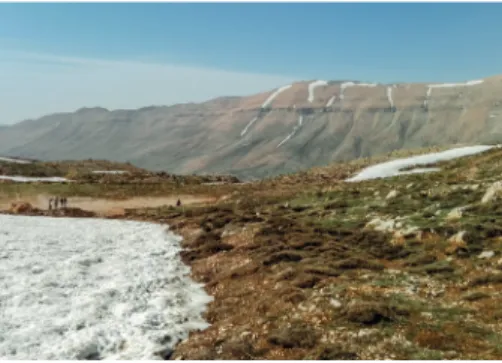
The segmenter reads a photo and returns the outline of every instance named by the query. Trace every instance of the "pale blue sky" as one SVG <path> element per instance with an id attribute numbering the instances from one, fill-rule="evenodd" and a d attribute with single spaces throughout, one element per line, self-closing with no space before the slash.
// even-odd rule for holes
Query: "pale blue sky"
<path id="1" fill-rule="evenodd" d="M 332 80 L 339 79 L 389 83 L 396 82 L 448 82 L 475 79 L 502 73 L 500 40 L 502 4 L 452 3 L 289 3 L 233 4 L 91 3 L 15 4 L 1 3 L 0 8 L 0 97 L 2 101 L 0 123 L 9 123 L 58 111 L 71 111 L 81 107 L 133 108 L 151 105 L 204 100 L 223 95 L 244 95 L 268 90 L 296 80 L 319 79 Z"/>

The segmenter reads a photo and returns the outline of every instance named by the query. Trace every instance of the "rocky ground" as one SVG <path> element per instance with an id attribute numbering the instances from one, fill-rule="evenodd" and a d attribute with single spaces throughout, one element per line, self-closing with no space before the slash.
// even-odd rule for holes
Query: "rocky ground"
<path id="1" fill-rule="evenodd" d="M 215 297 L 205 316 L 212 326 L 203 332 L 194 332 L 188 340 L 179 344 L 172 357 L 178 359 L 502 359 L 502 229 L 499 222 L 502 212 L 501 194 L 502 150 L 496 149 L 479 155 L 439 164 L 442 172 L 404 176 L 356 183 L 346 183 L 342 180 L 365 163 L 340 164 L 299 174 L 247 184 L 231 184 L 190 187 L 191 193 L 217 196 L 217 201 L 211 204 L 127 209 L 123 215 L 113 217 L 166 223 L 184 238 L 183 260 L 192 267 L 193 278 L 204 283 L 209 294 Z"/>

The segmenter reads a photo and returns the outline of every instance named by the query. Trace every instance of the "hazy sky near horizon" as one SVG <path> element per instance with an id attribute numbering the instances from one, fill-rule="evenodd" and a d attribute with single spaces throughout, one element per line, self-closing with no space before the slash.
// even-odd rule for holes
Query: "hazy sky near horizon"
<path id="1" fill-rule="evenodd" d="M 451 82 L 482 78 L 502 72 L 502 48 L 497 46 L 502 28 L 499 20 L 502 4 L 490 3 L 222 3 L 0 3 L 0 124 L 7 124 L 56 112 L 73 111 L 82 107 L 131 108 L 187 102 L 198 102 L 225 95 L 243 95 L 266 91 L 297 80 L 321 79 L 334 80 L 338 79 L 388 83 L 397 82 Z"/>

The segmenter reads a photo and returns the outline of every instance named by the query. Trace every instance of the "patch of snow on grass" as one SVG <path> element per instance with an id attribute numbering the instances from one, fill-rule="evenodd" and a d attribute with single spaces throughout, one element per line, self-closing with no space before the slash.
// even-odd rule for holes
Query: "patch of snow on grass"
<path id="1" fill-rule="evenodd" d="M 402 169 L 414 166 L 433 164 L 438 162 L 450 160 L 483 152 L 495 147 L 491 145 L 479 145 L 477 146 L 471 146 L 456 148 L 444 151 L 393 160 L 368 167 L 364 169 L 356 175 L 346 180 L 348 182 L 353 182 L 373 179 L 390 177 L 405 174 L 426 172 L 433 171 L 437 171 L 437 168 L 417 168 L 405 171 L 400 171 Z"/>
<path id="2" fill-rule="evenodd" d="M 35 182 L 39 181 L 46 182 L 64 182 L 71 181 L 67 179 L 62 177 L 38 177 L 16 176 L 12 176 L 0 175 L 0 179 L 7 180 L 11 180 L 17 182 Z"/>
<path id="3" fill-rule="evenodd" d="M 11 162 L 9 163 L 25 164 L 29 164 L 32 162 L 27 160 L 16 159 L 5 157 L 0 157 L 0 161 Z"/>
<path id="4" fill-rule="evenodd" d="M 308 102 L 311 103 L 314 101 L 314 89 L 320 86 L 327 86 L 328 84 L 328 82 L 322 80 L 318 80 L 313 82 L 308 85 Z"/>
<path id="5" fill-rule="evenodd" d="M 99 174 L 123 174 L 128 173 L 128 171 L 120 170 L 95 170 L 97 171 L 92 171 L 92 173 Z"/>
<path id="6" fill-rule="evenodd" d="M 282 87 L 281 87 L 278 89 L 268 97 L 266 101 L 262 104 L 261 108 L 265 108 L 270 105 L 275 98 L 281 93 L 292 87 L 292 85 L 287 85 Z"/>
<path id="7" fill-rule="evenodd" d="M 207 303 L 213 300 L 204 291 L 201 285 L 194 283 L 188 276 L 190 270 L 179 258 L 181 238 L 165 231 L 165 227 L 156 224 L 128 221 L 89 219 L 35 217 L 0 215 L 0 300 L 1 304 L 0 325 L 0 357 L 7 360 L 36 359 L 49 360 L 62 359 L 66 360 L 95 358 L 120 360 L 157 359 L 156 352 L 169 350 L 181 339 L 187 338 L 190 331 L 205 329 L 208 325 L 201 316 Z"/>
<path id="8" fill-rule="evenodd" d="M 301 114 L 298 119 L 298 124 L 294 127 L 292 132 L 284 139 L 278 144 L 276 148 L 278 148 L 281 146 L 294 136 L 297 131 L 302 125 L 303 120 L 303 116 Z"/>
<path id="9" fill-rule="evenodd" d="M 252 119 L 246 126 L 242 131 L 241 133 L 241 137 L 245 135 L 250 127 L 258 120 L 258 117 L 256 117 Z"/>

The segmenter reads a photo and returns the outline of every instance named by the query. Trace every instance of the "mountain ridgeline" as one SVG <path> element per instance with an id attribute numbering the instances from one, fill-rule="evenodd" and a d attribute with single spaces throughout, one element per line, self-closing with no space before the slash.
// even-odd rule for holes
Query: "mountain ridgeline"
<path id="1" fill-rule="evenodd" d="M 73 159 L 105 159 L 122 162 L 128 161 L 140 167 L 183 174 L 198 173 L 230 173 L 244 179 L 258 178 L 297 171 L 334 162 L 379 155 L 395 150 L 455 144 L 490 143 L 502 141 L 502 76 L 495 76 L 481 80 L 448 84 L 376 84 L 341 81 L 314 81 L 293 83 L 265 93 L 244 97 L 222 97 L 198 104 L 193 103 L 128 110 L 111 111 L 101 108 L 84 108 L 72 113 L 58 113 L 0 128 L 0 155 L 50 160 Z"/>

